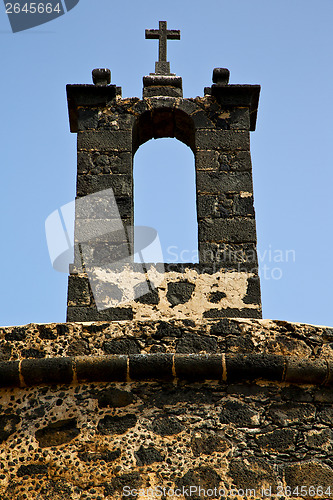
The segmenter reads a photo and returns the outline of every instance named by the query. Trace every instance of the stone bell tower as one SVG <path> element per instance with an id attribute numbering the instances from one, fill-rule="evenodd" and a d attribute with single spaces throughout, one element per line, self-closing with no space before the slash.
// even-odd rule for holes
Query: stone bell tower
<path id="1" fill-rule="evenodd" d="M 121 88 L 111 84 L 111 71 L 106 69 L 93 70 L 93 85 L 67 85 L 67 91 L 71 132 L 77 133 L 78 158 L 75 239 L 76 247 L 74 264 L 70 271 L 68 291 L 68 321 L 84 321 L 169 318 L 192 319 L 232 317 L 261 318 L 261 305 L 256 248 L 256 234 L 250 149 L 250 131 L 255 131 L 260 85 L 229 85 L 229 71 L 224 68 L 214 68 L 212 86 L 204 88 L 204 97 L 183 98 L 182 78 L 170 72 L 170 65 L 167 61 L 167 39 L 180 39 L 180 31 L 167 29 L 166 22 L 161 21 L 158 29 L 146 30 L 146 38 L 159 39 L 159 59 L 155 64 L 155 72 L 143 78 L 143 98 L 121 98 Z M 163 264 L 163 256 L 158 266 L 150 263 L 139 264 L 133 259 L 135 242 L 133 192 L 133 157 L 140 146 L 148 140 L 174 136 L 192 149 L 195 158 L 199 264 Z"/>

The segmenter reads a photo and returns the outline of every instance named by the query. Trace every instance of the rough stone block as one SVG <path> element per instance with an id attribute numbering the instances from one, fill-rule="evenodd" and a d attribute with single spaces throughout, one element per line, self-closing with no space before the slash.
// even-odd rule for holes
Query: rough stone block
<path id="1" fill-rule="evenodd" d="M 331 448 L 332 439 L 333 435 L 331 429 L 323 429 L 321 430 L 313 430 L 309 432 L 305 435 L 305 439 L 306 445 L 313 449 L 317 449 L 320 448 L 328 452 Z"/>
<path id="2" fill-rule="evenodd" d="M 85 306 L 89 306 L 91 301 L 90 297 L 89 284 L 88 278 L 83 277 L 79 276 L 70 275 L 68 278 L 68 303 L 72 305 Z"/>
<path id="3" fill-rule="evenodd" d="M 181 88 L 178 88 L 170 86 L 153 86 L 149 87 L 144 87 L 143 90 L 143 98 L 147 98 L 163 96 L 174 97 L 183 97 L 183 92 Z"/>
<path id="4" fill-rule="evenodd" d="M 177 109 L 181 110 L 182 111 L 188 115 L 191 115 L 198 111 L 201 111 L 201 108 L 195 103 L 193 99 L 179 99 L 177 105 Z"/>
<path id="5" fill-rule="evenodd" d="M 312 461 L 308 462 L 304 462 L 289 464 L 284 467 L 284 472 L 285 482 L 293 489 L 302 485 L 308 493 L 311 486 L 312 492 L 317 490 L 315 489 L 321 487 L 324 494 L 330 486 L 330 494 L 326 495 L 329 497 L 332 495 L 333 473 L 332 468 L 325 464 L 318 461 Z M 314 498 L 315 493 L 310 495 Z"/>
<path id="6" fill-rule="evenodd" d="M 151 445 L 147 447 L 141 446 L 137 452 L 135 452 L 135 456 L 137 465 L 141 467 L 145 465 L 149 465 L 153 464 L 157 462 L 163 462 L 165 458 L 165 455 L 162 455 L 159 450 L 158 450 Z"/>
<path id="7" fill-rule="evenodd" d="M 294 400 L 294 394 L 290 393 L 285 402 L 276 402 L 270 406 L 267 413 L 267 417 L 271 420 L 274 425 L 279 427 L 294 426 L 302 424 L 300 423 L 309 424 L 314 422 L 316 410 L 315 406 L 311 404 L 297 403 Z"/>
<path id="8" fill-rule="evenodd" d="M 77 426 L 77 420 L 74 418 L 70 418 L 68 419 L 64 419 L 49 423 L 47 426 L 37 430 L 35 436 L 40 448 L 48 448 L 52 446 L 59 446 L 68 443 L 80 434 L 80 431 Z M 38 466 L 32 464 L 25 467 L 37 467 L 37 471 L 36 473 L 40 473 Z M 28 475 L 28 471 L 25 469 L 23 473 L 24 475 Z M 30 471 L 34 472 L 34 470 Z"/>
<path id="9" fill-rule="evenodd" d="M 219 153 L 218 151 L 206 150 L 198 150 L 196 153 L 195 157 L 196 167 L 196 171 L 201 170 L 213 170 L 217 171 L 218 170 L 220 165 L 219 160 Z"/>
<path id="10" fill-rule="evenodd" d="M 254 355 L 238 354 L 226 354 L 226 361 L 227 381 L 232 383 L 237 382 L 253 381 L 258 379 L 278 381 L 282 381 L 286 363 L 284 356 L 266 355 L 262 354 L 260 355 L 252 354 Z"/>
<path id="11" fill-rule="evenodd" d="M 221 380 L 223 375 L 222 356 L 218 355 L 206 357 L 205 355 L 194 354 L 190 355 L 176 355 L 174 363 L 175 367 L 176 377 L 182 379 L 190 381 L 205 380 Z"/>
<path id="12" fill-rule="evenodd" d="M 93 246 L 93 254 L 92 261 L 90 265 L 102 266 L 107 269 L 108 265 L 119 262 L 124 260 L 129 263 L 133 257 L 130 244 L 126 243 L 118 244 L 112 244 L 112 236 L 111 238 L 111 242 L 105 242 L 97 244 Z M 118 300 L 120 302 L 122 299 L 122 291 L 115 285 L 111 286 L 109 283 L 107 290 L 112 290 L 112 294 L 111 297 Z"/>
<path id="13" fill-rule="evenodd" d="M 132 136 L 131 131 L 116 130 L 118 131 L 84 131 L 78 132 L 77 141 L 77 146 L 78 150 L 89 150 L 108 151 L 112 150 L 123 151 L 131 151 L 132 147 Z"/>
<path id="14" fill-rule="evenodd" d="M 240 264 L 242 265 L 248 263 L 251 267 L 256 267 L 258 263 L 256 247 L 254 243 L 240 243 L 236 244 L 214 243 L 201 242 L 199 245 L 199 250 L 200 262 L 210 263 L 211 262 L 220 263 L 226 266 L 230 264 L 234 265 Z"/>
<path id="15" fill-rule="evenodd" d="M 95 294 L 95 290 L 99 290 L 100 295 L 102 292 L 102 284 L 96 274 L 96 267 L 102 267 L 105 273 L 110 273 L 119 272 L 119 266 L 124 270 L 124 263 L 131 263 L 133 257 L 130 244 L 126 242 L 116 241 L 117 236 L 111 233 L 102 238 L 93 239 L 81 243 L 82 254 L 78 262 L 83 264 L 90 280 L 90 284 Z M 123 293 L 116 284 L 106 283 L 104 290 L 104 300 L 111 298 L 120 302 Z"/>
<path id="16" fill-rule="evenodd" d="M 120 354 L 125 355 L 136 354 L 140 354 L 141 350 L 139 344 L 135 338 L 121 337 L 105 341 L 103 344 L 103 350 L 108 354 Z"/>
<path id="17" fill-rule="evenodd" d="M 81 172 L 83 173 L 97 174 L 127 174 L 132 176 L 132 156 L 130 152 L 119 152 L 115 151 L 111 152 L 102 152 L 92 151 L 94 152 L 85 153 L 86 154 L 89 155 L 90 160 L 88 165 L 86 164 L 82 166 L 85 170 Z M 78 169 L 78 173 L 81 173 L 79 170 Z M 84 153 L 77 153 L 80 154 L 84 154 Z"/>
<path id="18" fill-rule="evenodd" d="M 99 130 L 126 130 L 131 131 L 135 120 L 135 118 L 132 114 L 126 113 L 119 114 L 117 112 L 109 114 L 108 112 L 104 112 L 99 114 L 97 126 Z"/>
<path id="19" fill-rule="evenodd" d="M 14 413 L 10 413 L 9 407 L 6 411 L 6 414 L 0 414 L 0 442 L 1 444 L 6 442 L 6 441 L 13 433 L 17 431 L 21 421 L 21 417 L 20 417 Z"/>
<path id="20" fill-rule="evenodd" d="M 252 165 L 251 160 L 250 151 L 238 151 L 231 153 L 223 152 L 219 152 L 218 155 L 219 169 L 222 171 L 227 171 L 231 170 L 238 171 L 252 171 Z"/>
<path id="21" fill-rule="evenodd" d="M 200 457 L 203 455 L 211 455 L 217 452 L 223 452 L 227 451 L 230 447 L 230 445 L 226 439 L 222 438 L 216 433 L 203 433 L 199 436 L 194 435 L 191 440 L 191 447 L 194 457 Z"/>
<path id="22" fill-rule="evenodd" d="M 202 193 L 197 193 L 197 215 L 198 219 L 214 217 L 223 218 L 231 218 L 233 215 L 233 203 L 232 199 L 228 199 L 223 193 L 214 194 Z"/>
<path id="23" fill-rule="evenodd" d="M 107 415 L 99 421 L 97 428 L 100 434 L 104 435 L 108 435 L 123 434 L 129 429 L 135 426 L 137 422 L 137 415 L 129 413 L 122 416 L 117 415 L 113 416 Z"/>
<path id="24" fill-rule="evenodd" d="M 207 268 L 210 266 L 216 271 L 218 269 L 223 269 L 234 270 L 238 272 L 243 272 L 252 273 L 256 275 L 258 274 L 258 263 L 256 258 L 256 254 L 248 257 L 246 251 L 243 247 L 248 245 L 236 244 L 232 246 L 240 248 L 230 251 L 226 250 L 224 251 L 223 246 L 227 246 L 222 243 L 218 244 L 214 242 L 199 242 L 199 262 Z"/>
<path id="25" fill-rule="evenodd" d="M 79 175 L 77 178 L 77 196 L 84 196 L 104 190 L 112 188 L 115 195 L 120 197 L 127 196 L 132 196 L 132 191 L 133 187 L 132 182 L 132 176 L 125 174 L 119 174 L 109 175 Z"/>
<path id="26" fill-rule="evenodd" d="M 226 293 L 219 291 L 215 292 L 212 292 L 210 293 L 208 298 L 209 302 L 214 303 L 219 303 L 223 298 L 227 297 Z"/>
<path id="27" fill-rule="evenodd" d="M 97 396 L 98 402 L 98 408 L 106 408 L 108 407 L 113 408 L 120 408 L 128 406 L 133 403 L 135 399 L 134 395 L 130 392 L 126 390 L 121 390 L 116 388 L 112 388 L 105 389 Z M 124 360 L 126 367 L 126 375 L 127 373 L 127 356 L 124 356 Z M 89 379 L 94 381 L 94 378 Z M 113 358 L 114 360 L 117 358 Z"/>
<path id="28" fill-rule="evenodd" d="M 251 219 L 234 220 L 232 219 L 204 219 L 199 222 L 198 232 L 199 236 L 199 241 L 227 242 L 234 243 L 239 243 L 256 242 L 256 232 L 255 221 Z"/>
<path id="29" fill-rule="evenodd" d="M 67 309 L 67 322 L 78 322 L 101 321 L 110 321 L 133 320 L 133 312 L 132 308 L 127 307 L 121 308 L 110 308 L 105 310 L 99 311 L 95 308 L 91 307 L 83 307 L 69 306 Z"/>
<path id="30" fill-rule="evenodd" d="M 248 107 L 250 114 L 250 130 L 255 130 L 258 104 L 260 89 L 259 85 L 222 85 L 213 84 L 211 88 L 211 93 L 223 107 Z"/>
<path id="31" fill-rule="evenodd" d="M 126 243 L 119 243 L 115 244 L 112 240 L 112 235 L 109 236 L 110 241 L 103 241 L 100 239 L 82 243 L 81 242 L 82 254 L 81 260 L 90 277 L 92 287 L 99 287 L 98 282 L 93 281 L 95 280 L 94 266 L 103 267 L 106 272 L 109 265 L 111 273 L 112 271 L 111 265 L 112 266 L 126 258 L 128 262 L 130 259 L 130 246 Z M 122 291 L 115 285 L 108 283 L 107 287 L 108 295 L 114 299 L 121 301 Z"/>
<path id="32" fill-rule="evenodd" d="M 237 489 L 243 491 L 246 496 L 242 495 L 241 500 L 247 500 L 250 495 L 259 500 L 259 498 L 256 492 L 269 491 L 270 487 L 272 492 L 275 491 L 278 483 L 278 477 L 274 467 L 264 459 L 250 456 L 248 456 L 246 460 L 246 467 L 244 467 L 244 458 L 231 458 L 229 466 L 229 475 Z M 262 496 L 262 500 L 267 500 L 266 495 Z M 269 493 L 268 498 L 272 498 Z"/>
<path id="33" fill-rule="evenodd" d="M 107 242 L 115 244 L 120 244 L 128 241 L 127 235 L 123 229 L 123 225 L 121 221 L 117 219 L 76 219 L 75 224 L 75 242 L 91 244 L 92 248 L 99 242 Z"/>
<path id="34" fill-rule="evenodd" d="M 252 180 L 252 176 L 250 172 L 222 172 L 202 171 L 198 171 L 196 176 L 197 180 L 197 188 L 198 192 L 215 193 L 224 193 L 232 191 L 241 192 L 239 191 L 253 192 Z"/>
<path id="35" fill-rule="evenodd" d="M 143 355 L 131 355 L 129 359 L 129 377 L 133 380 L 146 380 L 159 378 L 165 380 L 169 379 L 169 380 L 173 379 L 173 374 L 172 370 L 173 366 L 173 362 L 172 355 L 168 354 L 151 354 L 147 356 Z"/>
<path id="36" fill-rule="evenodd" d="M 261 308 L 245 308 L 239 309 L 235 308 L 231 308 L 222 308 L 221 309 L 217 308 L 211 309 L 203 313 L 203 317 L 208 319 L 209 318 L 252 318 L 261 319 L 262 315 Z"/>
<path id="37" fill-rule="evenodd" d="M 333 404 L 333 395 L 332 388 L 330 387 L 320 387 L 315 391 L 313 396 L 315 402 Z"/>
<path id="38" fill-rule="evenodd" d="M 218 347 L 216 338 L 210 336 L 204 335 L 184 334 L 178 342 L 177 340 L 176 349 L 176 353 L 189 354 L 198 353 L 213 353 L 217 351 Z"/>
<path id="39" fill-rule="evenodd" d="M 254 217 L 255 215 L 253 203 L 253 196 L 249 196 L 235 195 L 233 202 L 233 211 L 234 215 L 239 216 L 241 216 Z"/>
<path id="40" fill-rule="evenodd" d="M 310 384 L 322 384 L 326 379 L 328 374 L 327 361 L 323 360 L 299 359 L 289 359 L 288 361 L 285 378 L 285 381 L 291 383 L 296 383 L 302 381 L 302 383 L 308 382 Z"/>
<path id="41" fill-rule="evenodd" d="M 0 362 L 0 387 L 9 387 L 14 386 L 19 387 L 20 385 L 19 362 L 20 361 L 10 361 L 8 362 Z"/>
<path id="42" fill-rule="evenodd" d="M 90 109 L 92 108 L 79 108 L 78 111 L 78 130 L 81 131 L 91 129 L 96 129 L 98 125 L 98 109 L 96 108 Z"/>
<path id="43" fill-rule="evenodd" d="M 200 110 L 201 111 L 197 111 L 191 115 L 191 117 L 194 123 L 194 125 L 196 129 L 209 128 L 215 128 L 215 126 L 213 122 L 209 119 L 207 115 L 204 111 Z"/>
<path id="44" fill-rule="evenodd" d="M 182 281 L 172 282 L 168 284 L 167 298 L 172 307 L 181 304 L 183 304 L 189 301 L 193 293 L 195 288 L 194 284 L 187 281 L 186 279 Z"/>
<path id="45" fill-rule="evenodd" d="M 250 141 L 249 132 L 244 131 L 222 130 L 216 130 L 198 129 L 196 132 L 196 149 L 221 150 L 231 151 L 236 150 L 249 150 L 250 146 Z"/>
<path id="46" fill-rule="evenodd" d="M 77 157 L 77 170 L 78 174 L 85 174 L 89 172 L 93 166 L 90 153 L 86 152 L 78 152 Z"/>
<path id="47" fill-rule="evenodd" d="M 77 357 L 75 360 L 75 369 L 78 382 L 88 381 L 92 380 L 105 382 L 110 381 L 126 381 L 127 377 L 127 356 L 121 356 L 98 357 Z"/>
<path id="48" fill-rule="evenodd" d="M 103 320 L 111 321 L 132 320 L 133 318 L 133 311 L 131 307 L 122 307 L 124 308 L 118 307 L 113 307 L 115 308 L 111 308 L 101 311 L 98 312 L 98 321 L 105 321 Z"/>
<path id="49" fill-rule="evenodd" d="M 243 302 L 246 304 L 260 304 L 261 302 L 260 281 L 259 277 L 252 277 L 248 278 L 248 285 L 246 294 L 244 298 L 243 297 Z"/>
<path id="50" fill-rule="evenodd" d="M 253 406 L 239 401 L 231 400 L 226 400 L 221 403 L 220 409 L 220 417 L 219 419 L 222 424 L 232 425 L 236 427 L 247 427 L 252 428 L 257 426 L 259 422 L 259 414 Z"/>
<path id="51" fill-rule="evenodd" d="M 134 294 L 136 298 L 135 300 L 140 303 L 143 304 L 155 305 L 159 304 L 159 299 L 160 301 L 158 290 L 154 289 L 147 293 L 146 290 L 150 288 L 151 288 L 150 282 L 147 281 L 143 283 L 140 283 L 134 287 Z"/>
<path id="52" fill-rule="evenodd" d="M 197 194 L 197 217 L 200 218 L 216 216 L 217 214 L 218 201 L 217 196 L 202 194 Z"/>
<path id="53" fill-rule="evenodd" d="M 26 385 L 51 384 L 67 383 L 68 384 L 72 382 L 73 376 L 73 371 L 71 358 L 62 357 L 64 358 L 27 359 L 23 360 L 21 364 L 21 374 Z"/>
<path id="54" fill-rule="evenodd" d="M 168 109 L 168 110 L 173 109 L 177 106 L 178 100 L 177 98 L 169 97 L 154 97 L 149 100 L 144 102 L 148 103 L 149 101 L 149 109 L 157 110 Z"/>
<path id="55" fill-rule="evenodd" d="M 105 106 L 109 102 L 113 101 L 116 97 L 116 90 L 117 90 L 115 85 L 99 86 L 88 84 L 80 85 L 82 84 L 67 84 L 66 87 L 68 100 L 69 110 L 73 107 L 77 108 L 77 106 Z"/>
<path id="56" fill-rule="evenodd" d="M 250 113 L 249 108 L 243 108 L 239 107 L 241 108 L 235 108 L 230 110 L 230 120 L 229 118 L 230 128 L 233 129 L 246 130 L 250 130 Z"/>
<path id="57" fill-rule="evenodd" d="M 220 107 L 216 102 L 212 101 L 210 104 L 205 106 L 205 111 L 200 111 L 210 118 L 210 123 L 212 123 L 214 128 L 221 130 L 250 130 L 250 114 L 248 108 Z M 197 128 L 205 128 L 204 121 L 202 126 L 198 125 Z M 195 114 L 191 116 L 195 117 Z"/>
<path id="58" fill-rule="evenodd" d="M 238 322 L 238 321 L 226 318 L 223 319 L 212 323 L 210 330 L 210 334 L 212 335 L 216 335 L 219 337 L 224 337 L 228 335 L 233 335 L 239 336 L 243 332 L 242 331 Z"/>
<path id="59" fill-rule="evenodd" d="M 326 382 L 327 385 L 332 385 L 333 383 L 333 361 L 332 359 L 328 359 L 327 362 L 328 370 L 328 374 Z M 333 420 L 333 416 L 332 414 L 332 418 Z M 332 329 L 327 329 L 330 330 Z"/>
<path id="60" fill-rule="evenodd" d="M 118 174 L 125 173 L 130 174 L 132 177 L 133 173 L 133 161 L 132 154 L 129 152 L 120 152 L 117 156 L 113 155 L 109 155 L 109 164 L 111 169 L 111 173 L 115 174 L 120 173 Z"/>
<path id="61" fill-rule="evenodd" d="M 75 216 L 76 220 L 82 219 L 86 219 L 88 220 L 93 219 L 110 220 L 119 218 L 118 213 L 121 218 L 129 218 L 133 212 L 133 201 L 131 196 L 109 196 L 109 193 L 102 192 L 100 196 L 97 191 L 97 193 L 85 200 L 84 198 L 78 197 L 80 201 L 76 203 L 76 211 Z"/>
<path id="62" fill-rule="evenodd" d="M 185 429 L 181 422 L 177 417 L 169 416 L 158 416 L 152 420 L 152 429 L 154 433 L 160 436 L 169 436 L 173 435 L 178 434 Z"/>

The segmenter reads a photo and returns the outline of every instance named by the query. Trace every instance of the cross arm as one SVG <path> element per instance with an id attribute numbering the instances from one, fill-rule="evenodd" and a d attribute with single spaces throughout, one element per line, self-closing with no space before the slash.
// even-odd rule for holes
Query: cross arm
<path id="1" fill-rule="evenodd" d="M 180 30 L 168 30 L 167 33 L 167 38 L 169 39 L 180 40 Z"/>
<path id="2" fill-rule="evenodd" d="M 145 38 L 148 39 L 159 39 L 159 30 L 155 29 L 146 29 L 145 32 Z"/>
<path id="3" fill-rule="evenodd" d="M 146 29 L 145 32 L 145 38 L 148 39 L 159 39 L 160 35 L 160 30 L 154 29 Z M 167 30 L 167 39 L 180 40 L 180 30 Z"/>

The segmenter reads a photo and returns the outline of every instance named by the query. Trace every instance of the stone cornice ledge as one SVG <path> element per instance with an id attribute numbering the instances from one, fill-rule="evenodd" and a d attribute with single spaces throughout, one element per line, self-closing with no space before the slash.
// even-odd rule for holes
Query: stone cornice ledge
<path id="1" fill-rule="evenodd" d="M 190 382 L 217 381 L 224 383 L 267 381 L 279 383 L 287 383 L 303 385 L 333 385 L 333 359 L 314 359 L 280 355 L 264 354 L 184 354 L 164 353 L 162 354 L 147 354 L 125 355 L 62 357 L 29 359 L 0 363 L 0 387 L 23 387 L 59 384 L 75 384 L 87 382 L 107 382 L 160 381 L 167 382 L 181 380 Z"/>

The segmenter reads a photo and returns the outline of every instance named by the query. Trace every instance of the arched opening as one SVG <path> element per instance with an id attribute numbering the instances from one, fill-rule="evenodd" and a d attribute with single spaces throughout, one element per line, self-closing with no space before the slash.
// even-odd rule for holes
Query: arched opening
<path id="1" fill-rule="evenodd" d="M 157 140 L 151 140 L 141 146 L 136 153 L 134 159 L 134 226 L 150 226 L 157 230 L 161 244 L 164 263 L 198 262 L 198 239 L 194 156 L 190 148 L 176 139 L 162 138 Z M 136 243 L 134 239 L 134 247 L 137 251 Z M 153 255 L 151 261 L 156 261 Z"/>
<path id="2" fill-rule="evenodd" d="M 134 125 L 132 138 L 133 154 L 137 151 L 140 146 L 151 139 L 168 138 L 176 138 L 188 146 L 195 152 L 195 129 L 193 119 L 187 114 L 181 110 L 162 106 L 161 108 L 157 107 L 149 111 L 146 111 L 140 114 Z"/>

